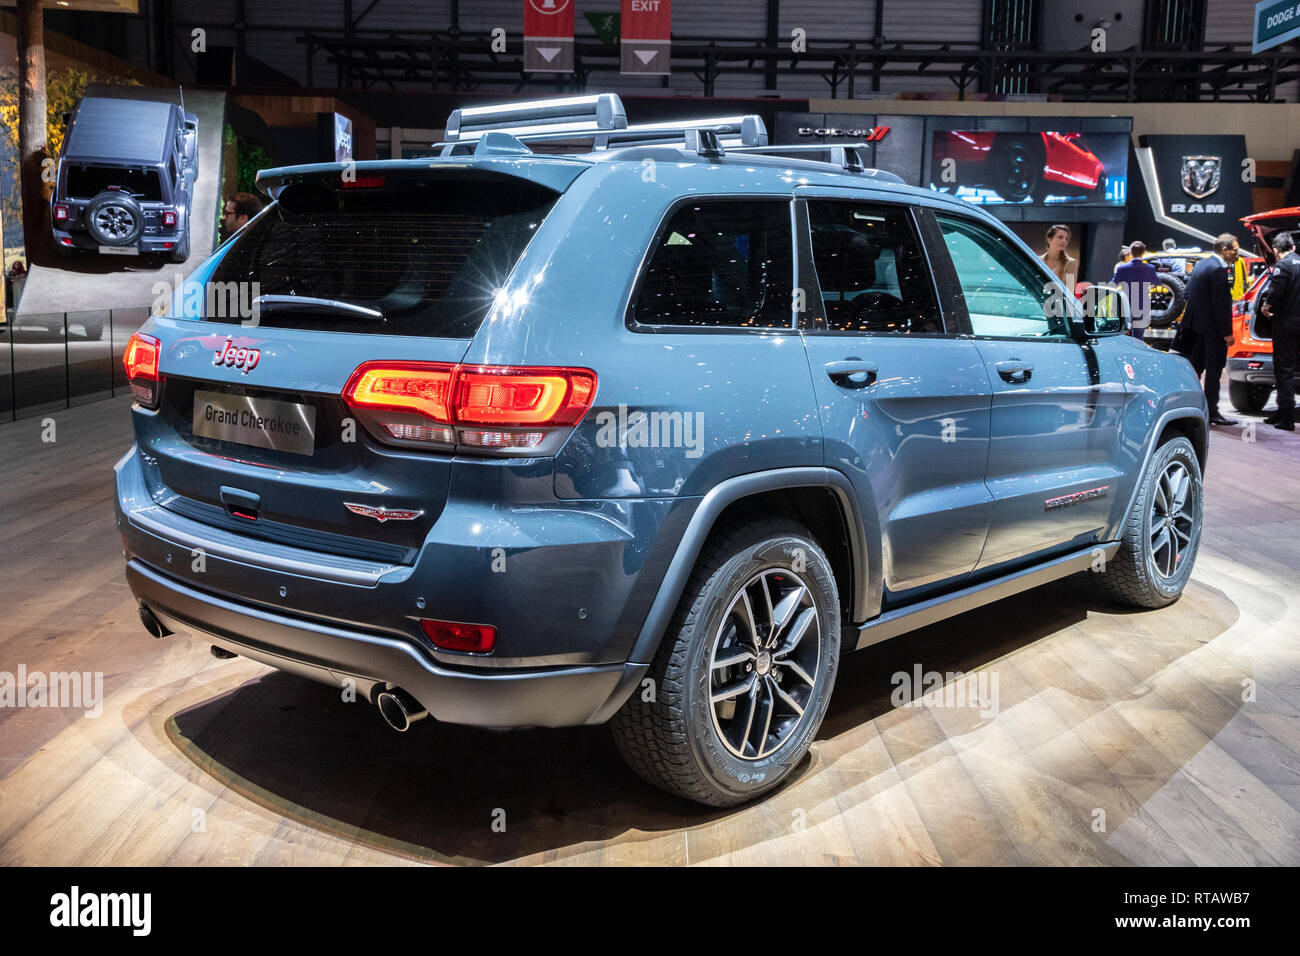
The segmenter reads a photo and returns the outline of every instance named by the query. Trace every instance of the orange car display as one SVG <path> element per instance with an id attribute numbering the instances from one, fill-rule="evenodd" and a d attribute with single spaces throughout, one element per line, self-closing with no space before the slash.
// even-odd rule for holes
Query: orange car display
<path id="1" fill-rule="evenodd" d="M 1227 367 L 1230 400 L 1235 410 L 1244 414 L 1258 414 L 1263 410 L 1276 386 L 1273 364 L 1273 349 L 1267 316 L 1260 315 L 1258 307 L 1260 292 L 1267 281 L 1276 257 L 1271 245 L 1273 237 L 1280 231 L 1289 232 L 1300 241 L 1300 207 L 1288 207 L 1247 216 L 1241 220 L 1253 236 L 1258 251 L 1269 267 L 1256 278 L 1241 298 L 1234 303 L 1233 332 L 1234 339 L 1229 348 Z"/>

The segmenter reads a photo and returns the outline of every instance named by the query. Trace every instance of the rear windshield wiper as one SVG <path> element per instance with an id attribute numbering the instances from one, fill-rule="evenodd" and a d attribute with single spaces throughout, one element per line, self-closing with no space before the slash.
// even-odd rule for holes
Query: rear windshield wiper
<path id="1" fill-rule="evenodd" d="M 270 312 L 289 312 L 334 313 L 351 318 L 385 322 L 385 315 L 381 311 L 335 300 L 308 296 L 288 295 L 261 295 L 252 303 L 255 310 Z"/>

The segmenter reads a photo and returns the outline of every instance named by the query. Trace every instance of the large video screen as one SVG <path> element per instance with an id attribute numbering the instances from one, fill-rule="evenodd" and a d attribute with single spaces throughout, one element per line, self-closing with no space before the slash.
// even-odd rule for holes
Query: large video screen
<path id="1" fill-rule="evenodd" d="M 1039 204 L 1124 206 L 1127 198 L 1127 176 L 1128 134 L 1120 132 L 1038 132 L 986 130 L 936 130 L 932 132 L 928 184 L 930 188 L 952 194 L 979 205 Z"/>

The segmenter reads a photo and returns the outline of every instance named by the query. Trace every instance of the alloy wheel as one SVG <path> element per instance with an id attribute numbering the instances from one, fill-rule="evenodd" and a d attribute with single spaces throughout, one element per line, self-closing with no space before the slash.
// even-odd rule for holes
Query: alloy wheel
<path id="1" fill-rule="evenodd" d="M 736 592 L 715 636 L 709 662 L 709 691 L 713 727 L 725 747 L 734 755 L 746 760 L 758 760 L 770 755 L 786 742 L 802 723 L 821 667 L 821 625 L 810 589 L 792 569 L 779 567 L 763 570 Z"/>
<path id="2" fill-rule="evenodd" d="M 1173 578 L 1181 568 L 1184 556 L 1193 547 L 1198 531 L 1195 503 L 1190 494 L 1193 482 L 1192 475 L 1182 462 L 1175 460 L 1167 464 L 1157 481 L 1151 507 L 1150 522 L 1150 552 L 1153 566 L 1158 574 L 1165 579 Z"/>

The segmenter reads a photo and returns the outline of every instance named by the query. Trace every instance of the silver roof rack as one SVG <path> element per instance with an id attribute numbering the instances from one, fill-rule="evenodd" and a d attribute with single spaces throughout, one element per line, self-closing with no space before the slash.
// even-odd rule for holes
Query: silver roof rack
<path id="1" fill-rule="evenodd" d="M 770 143 L 763 118 L 752 114 L 628 125 L 624 107 L 617 94 L 602 94 L 523 101 L 492 106 L 455 109 L 448 119 L 444 141 L 436 144 L 443 156 L 476 153 L 518 152 L 524 143 L 592 139 L 595 150 L 680 143 L 686 151 L 708 158 L 722 158 L 726 151 L 767 154 L 799 152 L 829 152 L 831 163 L 851 173 L 867 173 L 886 181 L 903 181 L 892 174 L 866 168 L 859 151 L 870 148 L 866 142 L 830 146 L 810 144 L 784 145 Z"/>
<path id="2" fill-rule="evenodd" d="M 595 95 L 532 100 L 494 106 L 461 108 L 452 111 L 447 123 L 443 145 L 474 142 L 486 132 L 505 132 L 522 141 L 545 139 L 583 138 L 627 127 L 626 113 L 617 94 L 604 93 Z"/>

